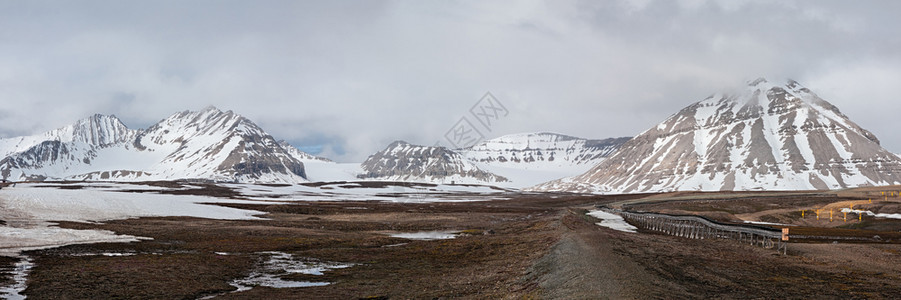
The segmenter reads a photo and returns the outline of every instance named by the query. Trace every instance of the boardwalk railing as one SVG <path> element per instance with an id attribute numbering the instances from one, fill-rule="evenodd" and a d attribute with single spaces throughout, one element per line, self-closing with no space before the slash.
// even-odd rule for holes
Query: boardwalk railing
<path id="1" fill-rule="evenodd" d="M 727 224 L 714 221 L 698 216 L 681 216 L 642 212 L 632 212 L 604 207 L 598 207 L 603 211 L 619 215 L 632 225 L 643 229 L 686 238 L 697 239 L 731 239 L 770 249 L 776 247 L 778 251 L 787 252 L 786 243 L 782 241 L 782 232 L 776 229 L 747 225 Z"/>

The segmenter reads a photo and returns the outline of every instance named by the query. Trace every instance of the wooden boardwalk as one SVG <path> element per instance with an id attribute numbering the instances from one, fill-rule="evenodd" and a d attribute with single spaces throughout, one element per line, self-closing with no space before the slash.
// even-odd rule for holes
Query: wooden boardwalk
<path id="1" fill-rule="evenodd" d="M 775 229 L 759 226 L 721 223 L 699 216 L 669 215 L 656 213 L 623 211 L 606 207 L 598 207 L 603 211 L 619 215 L 632 225 L 642 229 L 680 237 L 695 239 L 730 239 L 770 249 L 775 247 L 779 252 L 786 253 L 786 242 L 782 241 L 782 231 Z"/>

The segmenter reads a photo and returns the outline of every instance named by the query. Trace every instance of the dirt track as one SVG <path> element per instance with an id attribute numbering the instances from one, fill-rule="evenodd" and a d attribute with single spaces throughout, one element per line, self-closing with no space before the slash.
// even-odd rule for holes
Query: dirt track
<path id="1" fill-rule="evenodd" d="M 644 271 L 642 267 L 627 257 L 615 252 L 609 239 L 628 234 L 609 230 L 599 230 L 597 226 L 585 221 L 580 211 L 568 211 L 561 222 L 565 229 L 559 241 L 552 247 L 547 255 L 535 262 L 531 271 L 543 275 L 537 276 L 542 298 L 573 298 L 586 299 L 593 298 L 616 299 L 640 298 L 644 295 L 661 295 L 664 291 L 658 287 L 658 280 Z"/>

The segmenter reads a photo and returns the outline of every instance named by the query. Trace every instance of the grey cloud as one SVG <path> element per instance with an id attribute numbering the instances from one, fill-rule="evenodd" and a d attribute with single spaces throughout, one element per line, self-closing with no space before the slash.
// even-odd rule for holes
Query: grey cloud
<path id="1" fill-rule="evenodd" d="M 132 127 L 144 127 L 178 111 L 213 105 L 248 116 L 278 138 L 325 148 L 336 160 L 359 161 L 396 139 L 432 145 L 488 90 L 495 94 L 511 112 L 492 129 L 489 137 L 518 132 L 546 130 L 593 138 L 635 135 L 692 102 L 757 76 L 795 78 L 832 102 L 853 119 L 879 136 L 890 150 L 901 151 L 901 134 L 894 130 L 895 95 L 901 93 L 900 25 L 894 13 L 901 7 L 893 1 L 854 3 L 843 1 L 528 1 L 504 2 L 386 1 L 163 1 L 1 2 L 0 12 L 0 103 L 8 113 L 0 119 L 0 135 L 5 136 L 49 130 L 94 113 L 116 114 Z"/>

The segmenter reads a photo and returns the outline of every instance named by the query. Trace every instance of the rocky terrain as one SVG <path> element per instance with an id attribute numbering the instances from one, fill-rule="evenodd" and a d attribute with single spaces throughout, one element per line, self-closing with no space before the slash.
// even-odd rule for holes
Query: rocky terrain
<path id="1" fill-rule="evenodd" d="M 628 202 L 644 209 L 678 209 L 700 213 L 734 211 L 731 217 L 762 211 L 801 221 L 801 214 L 779 213 L 766 193 L 742 194 L 727 193 L 596 196 L 553 194 L 508 194 L 505 200 L 492 200 L 497 195 L 468 195 L 479 202 L 441 202 L 442 195 L 426 196 L 435 202 L 421 203 L 397 203 L 389 201 L 319 201 L 305 202 L 239 203 L 247 191 L 280 188 L 259 186 L 245 191 L 219 186 L 158 182 L 135 188 L 134 193 L 166 193 L 234 199 L 234 203 L 219 203 L 216 207 L 264 212 L 263 219 L 224 220 L 193 217 L 146 217 L 86 223 L 61 222 L 59 227 L 82 230 L 104 229 L 120 234 L 153 238 L 127 243 L 102 243 L 75 245 L 25 252 L 33 264 L 22 294 L 34 299 L 143 297 L 150 298 L 293 299 L 506 298 L 806 298 L 814 295 L 830 298 L 894 298 L 901 290 L 901 248 L 897 241 L 873 243 L 848 243 L 838 240 L 819 243 L 789 243 L 788 254 L 731 240 L 683 238 L 644 231 L 629 233 L 594 225 L 600 221 L 584 214 L 596 206 Z M 839 195 L 832 193 L 794 193 L 786 205 L 819 206 L 881 193 L 879 189 Z M 441 239 L 425 240 L 403 238 L 397 233 L 443 232 Z M 844 229 L 871 235 L 879 219 L 869 219 L 869 229 L 853 229 L 856 221 L 847 222 Z M 10 271 L 17 259 L 0 259 L 0 271 Z M 873 205 L 887 206 L 900 200 L 889 198 Z M 9 273 L 0 274 L 0 286 L 11 281 Z M 83 184 L 70 186 L 67 190 L 91 187 Z M 364 182 L 370 188 L 385 187 L 373 182 Z M 886 230 L 898 230 L 889 222 Z M 301 271 L 319 267 L 322 271 Z"/>
<path id="2" fill-rule="evenodd" d="M 613 193 L 623 193 L 702 190 L 706 191 L 729 190 L 820 190 L 864 186 L 901 184 L 901 159 L 879 145 L 879 140 L 871 133 L 850 120 L 835 107 L 796 82 L 774 83 L 759 79 L 750 83 L 744 90 L 713 95 L 684 109 L 625 143 L 617 152 L 584 174 L 554 181 L 537 186 L 535 190 L 556 190 Z"/>
<path id="3" fill-rule="evenodd" d="M 62 128 L 37 135 L 0 140 L 0 173 L 3 179 L 12 181 L 53 179 L 137 181 L 146 180 L 196 179 L 232 182 L 267 182 L 294 183 L 306 181 L 303 163 L 296 157 L 307 157 L 292 147 L 290 153 L 252 121 L 230 111 L 224 112 L 212 107 L 199 111 L 186 111 L 175 114 L 146 129 L 140 130 L 129 129 L 115 116 L 96 115 Z"/>
<path id="4" fill-rule="evenodd" d="M 578 165 L 595 165 L 614 152 L 624 143 L 631 138 L 626 137 L 597 140 L 585 139 L 554 133 L 540 132 L 542 133 L 527 133 L 507 135 L 483 141 L 471 147 L 457 150 L 465 157 L 476 163 L 526 169 L 533 169 L 563 167 Z"/>
<path id="5" fill-rule="evenodd" d="M 363 172 L 359 177 L 365 179 L 375 179 L 393 181 L 400 181 L 461 182 L 503 182 L 508 180 L 503 177 L 483 170 L 458 153 L 443 147 L 436 147 L 413 145 L 400 140 L 390 144 L 387 148 L 368 157 L 361 165 Z"/>

